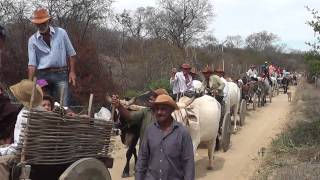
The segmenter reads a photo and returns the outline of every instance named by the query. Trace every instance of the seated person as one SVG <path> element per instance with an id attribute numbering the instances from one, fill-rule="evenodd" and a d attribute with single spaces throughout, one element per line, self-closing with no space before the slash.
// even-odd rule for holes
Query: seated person
<path id="1" fill-rule="evenodd" d="M 22 80 L 22 81 L 10 87 L 10 90 L 20 103 L 22 103 L 24 107 L 22 109 L 19 113 L 17 117 L 17 119 L 14 130 L 14 139 L 13 143 L 6 147 L 4 147 L 0 148 L 0 177 L 4 180 L 9 180 L 9 176 L 10 172 L 9 166 L 10 162 L 14 160 L 16 152 L 17 147 L 20 142 L 20 134 L 23 133 L 22 124 L 27 122 L 27 118 L 23 116 L 27 112 L 30 107 L 30 102 L 33 86 L 33 82 L 29 80 Z M 36 86 L 34 101 L 32 107 L 40 110 L 44 109 L 40 106 L 42 102 L 43 96 L 43 94 L 40 86 Z"/>
<path id="2" fill-rule="evenodd" d="M 54 101 L 52 97 L 48 95 L 44 95 L 42 103 L 42 107 L 46 110 L 49 111 L 53 111 L 54 107 Z"/>

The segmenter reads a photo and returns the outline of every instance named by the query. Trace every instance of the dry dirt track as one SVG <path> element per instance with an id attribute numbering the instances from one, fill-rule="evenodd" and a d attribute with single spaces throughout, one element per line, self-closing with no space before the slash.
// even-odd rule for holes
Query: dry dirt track
<path id="1" fill-rule="evenodd" d="M 271 141 L 281 130 L 287 120 L 287 116 L 290 109 L 290 105 L 288 102 L 286 94 L 280 93 L 280 95 L 273 98 L 272 104 L 268 103 L 265 107 L 259 108 L 255 111 L 248 110 L 248 113 L 246 117 L 246 123 L 244 127 L 231 136 L 231 148 L 226 152 L 215 152 L 214 170 L 210 171 L 206 170 L 208 158 L 207 157 L 207 150 L 198 148 L 196 156 L 196 180 L 218 180 L 249 179 L 249 178 L 255 170 L 259 162 L 258 152 L 263 147 L 267 147 Z M 121 175 L 125 162 L 125 149 L 117 141 L 117 147 L 114 156 L 115 160 L 113 169 L 111 169 L 112 179 L 117 180 L 121 179 Z M 131 177 L 125 179 L 132 180 L 135 178 Z M 290 91 L 294 92 L 294 88 L 291 87 Z"/>

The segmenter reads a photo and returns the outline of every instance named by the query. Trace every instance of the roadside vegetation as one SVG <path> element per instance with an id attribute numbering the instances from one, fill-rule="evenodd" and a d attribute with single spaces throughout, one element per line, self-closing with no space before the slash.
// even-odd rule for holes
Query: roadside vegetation
<path id="1" fill-rule="evenodd" d="M 283 132 L 277 138 L 273 140 L 271 145 L 262 161 L 261 165 L 258 169 L 253 179 L 280 180 L 290 180 L 319 179 L 320 175 L 320 91 L 313 84 L 309 84 L 305 82 L 302 82 L 297 89 L 295 96 L 292 102 L 292 108 L 291 112 L 288 116 L 290 120 Z"/>
<path id="2" fill-rule="evenodd" d="M 214 2 L 207 0 L 157 0 L 158 4 L 153 7 L 140 7 L 134 10 L 125 10 L 121 12 L 114 12 L 113 6 L 114 0 L 45 0 L 41 1 L 33 0 L 28 1 L 20 0 L 1 0 L 0 5 L 0 24 L 5 27 L 7 35 L 7 41 L 0 68 L 0 82 L 9 86 L 27 77 L 26 69 L 28 60 L 27 51 L 27 45 L 28 39 L 36 30 L 29 20 L 34 9 L 41 6 L 49 9 L 53 26 L 59 26 L 66 29 L 77 52 L 77 87 L 72 89 L 72 94 L 76 100 L 75 104 L 86 104 L 90 93 L 94 93 L 95 97 L 94 103 L 103 103 L 106 93 L 117 93 L 123 97 L 132 96 L 156 87 L 169 88 L 169 80 L 171 69 L 185 62 L 189 63 L 199 71 L 207 64 L 217 68 L 224 62 L 227 75 L 236 77 L 248 70 L 249 64 L 262 65 L 266 60 L 293 71 L 305 69 L 303 52 L 288 49 L 281 41 L 281 37 L 271 32 L 264 31 L 254 32 L 245 37 L 235 34 L 231 34 L 224 39 L 218 39 L 213 36 L 213 32 L 208 27 L 217 16 Z"/>

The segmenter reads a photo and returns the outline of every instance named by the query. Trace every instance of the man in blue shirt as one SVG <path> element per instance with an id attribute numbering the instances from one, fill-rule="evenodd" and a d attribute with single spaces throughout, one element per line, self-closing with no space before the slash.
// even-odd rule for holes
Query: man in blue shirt
<path id="1" fill-rule="evenodd" d="M 57 101 L 60 97 L 60 93 L 62 88 L 64 87 L 64 106 L 69 106 L 69 91 L 68 82 L 75 86 L 76 84 L 75 61 L 75 57 L 76 53 L 66 32 L 63 28 L 55 27 L 50 26 L 50 17 L 47 10 L 43 8 L 35 9 L 31 22 L 37 27 L 38 31 L 32 35 L 29 39 L 28 46 L 28 54 L 29 58 L 28 67 L 28 75 L 30 80 L 36 73 L 37 79 L 45 79 L 48 83 L 48 91 L 47 93 L 54 97 Z"/>

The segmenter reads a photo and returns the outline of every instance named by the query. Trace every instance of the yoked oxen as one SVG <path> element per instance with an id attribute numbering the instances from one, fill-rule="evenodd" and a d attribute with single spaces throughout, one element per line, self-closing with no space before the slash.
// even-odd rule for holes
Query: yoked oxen
<path id="1" fill-rule="evenodd" d="M 121 136 L 121 142 L 128 147 L 126 154 L 126 163 L 122 173 L 122 178 L 125 178 L 130 176 L 129 171 L 130 173 L 130 161 L 133 155 L 134 157 L 134 161 L 136 165 L 137 159 L 137 153 L 136 146 L 138 142 L 140 133 L 140 127 L 136 125 L 129 125 L 127 121 L 120 116 L 118 116 L 115 121 L 117 121 L 117 126 L 121 131 L 120 138 Z M 124 100 L 120 100 L 120 103 L 126 108 L 130 111 L 136 111 L 140 110 L 146 107 L 144 107 L 148 98 L 150 97 L 151 93 L 150 91 L 147 92 L 137 97 L 133 98 L 128 101 Z M 107 101 L 110 105 L 111 101 L 111 97 L 107 97 Z"/>
<path id="2" fill-rule="evenodd" d="M 189 130 L 192 140 L 194 152 L 195 153 L 200 142 L 206 142 L 207 144 L 209 160 L 208 169 L 211 170 L 213 169 L 213 154 L 215 149 L 217 136 L 218 136 L 219 124 L 221 113 L 221 107 L 217 100 L 213 97 L 205 95 L 195 99 L 194 98 L 182 97 L 177 104 L 181 110 L 177 110 L 173 113 L 173 117 L 179 122 L 183 123 Z"/>
<path id="3" fill-rule="evenodd" d="M 271 104 L 272 100 L 272 86 L 270 84 L 268 79 L 266 78 L 258 77 L 258 105 L 263 106 L 264 106 L 267 101 L 266 100 L 267 96 L 269 97 L 269 101 Z"/>

